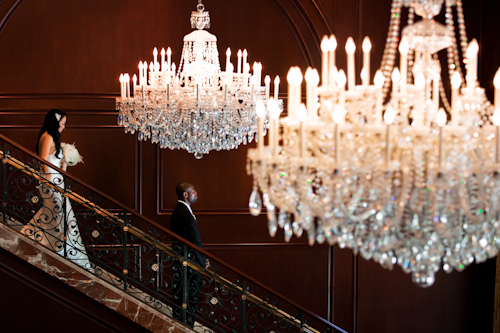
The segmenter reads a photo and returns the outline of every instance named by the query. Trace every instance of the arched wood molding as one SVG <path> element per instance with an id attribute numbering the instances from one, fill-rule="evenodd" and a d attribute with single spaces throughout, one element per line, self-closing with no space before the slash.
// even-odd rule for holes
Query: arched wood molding
<path id="1" fill-rule="evenodd" d="M 271 0 L 286 22 L 293 33 L 302 52 L 304 58 L 307 65 L 316 68 L 321 68 L 321 58 L 320 43 L 323 36 L 332 34 L 331 23 L 328 18 L 327 14 L 322 5 L 316 0 Z"/>
<path id="2" fill-rule="evenodd" d="M 4 1 L 0 1 L 0 34 L 2 33 L 5 27 L 10 19 L 15 13 L 20 6 L 21 6 L 24 1 L 25 0 L 2 0 Z"/>

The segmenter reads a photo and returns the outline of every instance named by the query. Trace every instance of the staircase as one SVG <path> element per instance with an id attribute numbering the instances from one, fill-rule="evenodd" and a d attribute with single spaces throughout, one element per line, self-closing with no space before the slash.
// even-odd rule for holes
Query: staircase
<path id="1" fill-rule="evenodd" d="M 61 170 L 56 170 L 62 174 L 63 182 L 56 184 L 48 181 L 37 171 L 45 161 L 0 134 L 0 157 L 2 161 L 0 168 L 0 247 L 6 251 L 111 309 L 151 332 L 312 332 L 346 332 L 333 324 L 302 308 L 187 241 L 176 236 L 166 229 Z M 67 216 L 63 213 L 59 227 L 64 229 L 63 237 L 47 247 L 19 232 L 43 206 L 44 193 L 49 193 L 55 198 L 68 198 L 59 202 L 63 212 L 70 208 L 74 215 L 71 221 L 67 221 Z M 199 267 L 193 259 L 198 251 L 210 259 L 210 268 Z M 70 260 L 79 251 L 90 259 L 86 265 Z M 188 280 L 195 275 L 202 276 L 198 291 Z M 197 320 L 192 328 L 182 324 L 191 316 Z M 181 299 L 182 307 L 173 302 L 174 297 Z M 193 298 L 198 302 L 196 308 L 190 308 Z M 51 236 L 51 230 L 38 230 Z"/>

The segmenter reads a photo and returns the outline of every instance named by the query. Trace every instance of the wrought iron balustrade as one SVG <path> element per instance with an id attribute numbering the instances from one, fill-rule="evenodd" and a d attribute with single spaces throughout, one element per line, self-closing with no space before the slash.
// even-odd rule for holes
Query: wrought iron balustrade
<path id="1" fill-rule="evenodd" d="M 30 222 L 37 211 L 44 208 L 44 200 L 55 200 L 59 203 L 58 211 L 47 212 L 40 220 L 58 220 L 58 224 L 50 228 L 39 228 L 35 231 L 52 238 L 63 230 L 62 237 L 49 244 L 53 250 L 70 259 L 78 252 L 85 254 L 89 260 L 85 268 L 94 274 L 158 310 L 171 316 L 175 312 L 184 322 L 188 316 L 196 316 L 196 326 L 202 326 L 208 332 L 344 332 L 343 330 L 314 314 L 302 308 L 182 238 L 178 238 L 170 231 L 130 209 L 67 173 L 50 165 L 39 157 L 0 134 L 0 199 L 2 203 L 0 221 L 20 231 Z M 61 176 L 60 182 L 48 181 L 46 175 L 39 172 L 46 163 Z M 195 259 L 200 252 L 210 260 L 210 267 L 200 267 Z M 194 290 L 188 279 L 193 279 L 197 272 L 200 278 L 199 290 Z M 186 306 L 200 292 L 195 311 Z M 174 297 L 182 298 L 182 306 L 176 305 Z M 73 214 L 69 219 L 68 208 Z"/>

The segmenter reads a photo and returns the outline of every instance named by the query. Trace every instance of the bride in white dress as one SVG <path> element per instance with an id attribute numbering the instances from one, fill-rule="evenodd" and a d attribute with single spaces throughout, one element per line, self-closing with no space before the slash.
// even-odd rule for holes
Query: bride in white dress
<path id="1" fill-rule="evenodd" d="M 38 187 L 40 197 L 43 201 L 43 205 L 28 223 L 20 232 L 24 234 L 88 270 L 92 270 L 79 230 L 78 223 L 72 208 L 69 198 L 65 198 L 60 192 L 55 190 L 47 184 L 42 182 Z M 66 170 L 66 162 L 62 160 L 63 153 L 61 148 L 60 135 L 66 124 L 66 114 L 60 110 L 52 110 L 46 115 L 36 148 L 37 154 L 54 166 Z M 45 177 L 50 183 L 64 189 L 64 176 L 52 168 L 43 164 Z M 66 230 L 66 242 L 63 241 Z"/>

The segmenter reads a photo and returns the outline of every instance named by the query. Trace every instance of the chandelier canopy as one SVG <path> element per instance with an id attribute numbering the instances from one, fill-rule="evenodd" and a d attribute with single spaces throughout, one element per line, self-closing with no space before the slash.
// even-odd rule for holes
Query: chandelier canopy
<path id="1" fill-rule="evenodd" d="M 130 75 L 127 73 L 120 75 L 121 97 L 117 99 L 116 106 L 119 111 L 118 124 L 125 127 L 125 132 L 138 133 L 138 140 L 151 139 L 152 143 L 159 144 L 161 148 L 184 149 L 199 158 L 213 150 L 230 150 L 253 140 L 258 128 L 256 105 L 261 103 L 265 106 L 273 99 L 270 95 L 270 77 L 266 76 L 262 87 L 262 64 L 257 62 L 253 63 L 253 75 L 250 74 L 250 65 L 247 61 L 248 55 L 247 50 L 237 52 L 237 68 L 231 62 L 231 51 L 228 47 L 226 54 L 226 72 L 221 72 L 216 37 L 205 30 L 210 27 L 210 17 L 200 0 L 196 11 L 192 12 L 191 27 L 196 30 L 185 36 L 181 59 L 176 73 L 176 65 L 171 60 L 172 53 L 170 48 L 161 50 L 159 60 L 157 48 L 153 52 L 154 59 L 148 66 L 147 62 L 139 62 L 139 74 L 132 77 L 132 94 L 130 88 Z M 274 79 L 274 104 L 282 111 L 282 102 L 278 98 L 280 80 L 278 76 Z M 262 135 L 264 135 L 269 123 L 269 115 L 265 110 Z"/>
<path id="2" fill-rule="evenodd" d="M 310 244 L 326 242 L 351 249 L 366 259 L 372 259 L 389 269 L 398 264 L 420 287 L 434 284 L 436 272 L 442 267 L 446 272 L 461 271 L 474 261 L 479 263 L 496 255 L 500 245 L 500 152 L 500 74 L 495 77 L 495 91 L 497 107 L 491 105 L 477 81 L 477 41 L 467 42 L 462 4 L 460 0 L 445 0 L 446 25 L 442 25 L 432 18 L 441 11 L 444 0 L 393 0 L 389 32 L 381 66 L 370 85 L 370 41 L 366 38 L 362 45 L 363 65 L 361 72 L 362 85 L 355 85 L 355 44 L 351 37 L 346 42 L 347 73 L 336 68 L 335 59 L 337 42 L 334 36 L 323 38 L 322 84 L 319 88 L 310 68 L 306 70 L 307 106 L 301 103 L 302 74 L 299 68 L 291 68 L 288 75 L 289 89 L 288 117 L 281 119 L 282 134 L 268 145 L 248 150 L 248 167 L 255 185 L 248 204 L 253 215 L 259 215 L 263 205 L 267 211 L 269 232 L 274 237 L 279 227 L 283 228 L 286 242 L 295 234 L 298 238 L 306 231 Z M 437 52 L 447 50 L 447 78 L 443 78 Z M 404 7 L 408 8 L 408 25 L 401 31 L 400 16 Z M 451 80 L 451 101 L 447 97 L 441 80 Z M 400 61 L 399 69 L 394 67 L 398 49 Z M 423 18 L 414 23 L 415 13 Z M 467 73 L 462 72 L 462 61 Z"/>

